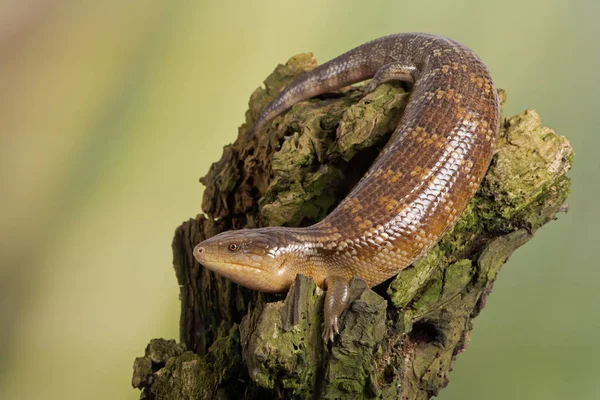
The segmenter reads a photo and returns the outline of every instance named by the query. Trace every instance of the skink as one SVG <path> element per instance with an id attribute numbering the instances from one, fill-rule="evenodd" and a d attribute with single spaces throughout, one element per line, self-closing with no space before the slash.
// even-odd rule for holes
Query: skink
<path id="1" fill-rule="evenodd" d="M 256 120 L 251 136 L 255 135 L 271 120 L 302 100 L 371 78 L 365 91 L 370 92 L 383 82 L 394 80 L 410 82 L 413 86 L 407 106 L 397 128 L 375 162 L 346 198 L 323 220 L 311 226 L 299 228 L 271 227 L 223 232 L 200 243 L 194 248 L 194 256 L 201 264 L 241 285 L 263 292 L 285 292 L 299 273 L 312 277 L 318 285 L 326 289 L 323 337 L 331 341 L 339 331 L 339 318 L 348 303 L 348 282 L 355 275 L 372 287 L 395 275 L 419 258 L 454 224 L 476 192 L 491 160 L 499 127 L 499 104 L 497 93 L 487 68 L 477 55 L 460 43 L 444 37 L 421 33 L 405 33 L 383 37 L 359 46 L 300 76 L 278 94 Z"/>

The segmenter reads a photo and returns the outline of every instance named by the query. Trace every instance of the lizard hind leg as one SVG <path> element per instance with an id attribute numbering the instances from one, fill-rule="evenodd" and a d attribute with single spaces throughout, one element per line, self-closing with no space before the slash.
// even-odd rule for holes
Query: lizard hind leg
<path id="1" fill-rule="evenodd" d="M 402 61 L 398 61 L 386 64 L 379 68 L 365 89 L 366 94 L 373 92 L 380 84 L 390 81 L 395 80 L 411 83 L 414 83 L 417 77 L 418 69 L 414 64 Z"/>

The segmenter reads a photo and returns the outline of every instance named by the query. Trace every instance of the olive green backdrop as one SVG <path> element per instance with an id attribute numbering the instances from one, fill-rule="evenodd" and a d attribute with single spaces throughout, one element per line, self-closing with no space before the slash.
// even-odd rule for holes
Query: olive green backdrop
<path id="1" fill-rule="evenodd" d="M 0 6 L 0 399 L 136 399 L 140 394 L 130 388 L 131 365 L 151 337 L 178 338 L 178 289 L 171 265 L 170 243 L 175 226 L 200 211 L 202 187 L 197 181 L 220 156 L 222 146 L 234 140 L 250 94 L 276 65 L 299 52 L 313 51 L 321 62 L 370 39 L 400 31 L 426 31 L 450 36 L 470 46 L 486 61 L 498 86 L 508 90 L 507 115 L 535 107 L 546 125 L 572 140 L 576 156 L 569 213 L 540 231 L 532 242 L 516 253 L 504 268 L 482 315 L 476 319 L 470 347 L 456 362 L 449 386 L 440 399 L 600 399 L 600 317 L 598 296 L 600 265 L 598 259 L 600 143 L 597 121 L 599 112 L 600 4 L 597 0 L 411 1 L 312 0 L 308 1 L 147 1 L 2 0 Z"/>

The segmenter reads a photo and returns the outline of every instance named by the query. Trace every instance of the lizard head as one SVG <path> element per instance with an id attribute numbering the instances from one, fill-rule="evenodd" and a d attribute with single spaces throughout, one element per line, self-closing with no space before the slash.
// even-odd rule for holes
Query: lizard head
<path id="1" fill-rule="evenodd" d="M 283 292 L 287 290 L 295 278 L 296 274 L 289 261 L 290 254 L 287 250 L 293 241 L 292 235 L 285 228 L 269 227 L 271 228 L 247 229 L 229 231 L 219 234 L 200 243 L 194 248 L 193 254 L 197 261 L 209 269 L 245 287 L 264 292 Z"/>

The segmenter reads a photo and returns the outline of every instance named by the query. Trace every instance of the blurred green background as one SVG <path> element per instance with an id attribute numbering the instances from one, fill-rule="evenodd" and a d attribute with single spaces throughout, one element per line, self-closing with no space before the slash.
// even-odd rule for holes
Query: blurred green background
<path id="1" fill-rule="evenodd" d="M 517 252 L 506 265 L 481 316 L 476 319 L 470 347 L 458 359 L 442 399 L 600 399 L 600 318 L 598 293 L 600 274 L 598 257 L 600 144 L 597 124 L 600 87 L 597 74 L 600 69 L 599 0 L 411 1 L 306 0 L 301 2 L 275 1 L 146 1 L 1 0 L 0 11 L 0 399 L 136 399 L 140 393 L 130 388 L 132 363 L 152 337 L 178 338 L 179 293 L 171 262 L 171 238 L 178 223 L 200 212 L 202 187 L 197 181 L 220 156 L 222 146 L 233 141 L 243 120 L 249 95 L 276 66 L 295 54 L 312 50 L 322 62 L 372 38 L 403 31 L 424 31 L 447 35 L 468 44 L 486 61 L 498 86 L 508 90 L 507 115 L 533 107 L 542 115 L 543 123 L 570 139 L 577 153 L 568 213 L 540 231 L 532 242 Z"/>

